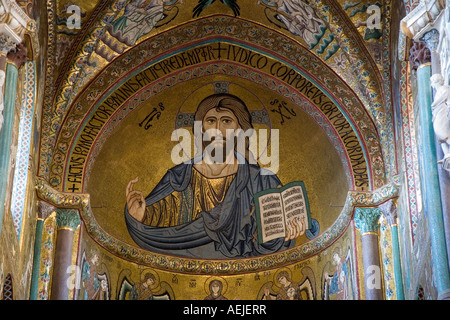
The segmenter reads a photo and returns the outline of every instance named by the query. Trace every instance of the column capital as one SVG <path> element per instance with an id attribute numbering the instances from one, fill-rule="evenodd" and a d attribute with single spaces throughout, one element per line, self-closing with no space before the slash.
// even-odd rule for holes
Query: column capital
<path id="1" fill-rule="evenodd" d="M 2 0 L 0 3 L 0 35 L 4 36 L 0 40 L 0 52 L 6 54 L 9 52 L 24 39 L 24 35 L 28 32 L 32 33 L 36 31 L 36 22 L 30 18 L 21 6 L 14 0 Z"/>
<path id="2" fill-rule="evenodd" d="M 69 230 L 75 231 L 78 227 L 81 222 L 80 216 L 79 215 L 78 210 L 74 209 L 65 209 L 57 208 L 56 211 L 56 224 L 58 229 L 71 229 Z"/>
<path id="3" fill-rule="evenodd" d="M 390 227 L 396 226 L 397 224 L 397 200 L 399 199 L 392 199 L 382 204 L 378 207 L 386 220 L 388 223 Z"/>
<path id="4" fill-rule="evenodd" d="M 429 50 L 432 52 L 436 51 L 438 47 L 439 43 L 440 34 L 438 30 L 436 29 L 432 29 L 424 34 L 420 40 L 425 42 Z"/>
<path id="5" fill-rule="evenodd" d="M 15 49 L 17 44 L 9 35 L 5 34 L 0 34 L 0 52 L 6 55 L 7 54 L 11 51 Z"/>
<path id="6" fill-rule="evenodd" d="M 28 56 L 26 43 L 27 42 L 23 41 L 17 45 L 14 49 L 7 54 L 7 58 L 9 62 L 13 63 L 17 68 L 19 68 L 28 60 Z"/>
<path id="7" fill-rule="evenodd" d="M 356 228 L 360 231 L 362 235 L 366 233 L 377 233 L 378 231 L 379 225 L 378 221 L 381 215 L 381 209 L 374 207 L 376 208 L 370 207 L 372 208 L 355 208 L 355 214 L 354 219 Z"/>
<path id="8" fill-rule="evenodd" d="M 55 211 L 55 207 L 43 201 L 38 201 L 38 208 L 37 212 L 38 214 L 38 219 L 44 220 Z"/>
<path id="9" fill-rule="evenodd" d="M 411 65 L 414 70 L 416 70 L 421 66 L 431 62 L 431 53 L 426 44 L 427 43 L 421 42 L 413 42 L 413 44 L 410 50 L 410 59 Z"/>

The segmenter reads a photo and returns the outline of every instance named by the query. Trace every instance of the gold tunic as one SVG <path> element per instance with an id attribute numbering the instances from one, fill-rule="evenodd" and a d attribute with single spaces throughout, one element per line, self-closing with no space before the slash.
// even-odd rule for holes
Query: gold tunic
<path id="1" fill-rule="evenodd" d="M 167 227 L 179 225 L 179 224 L 192 221 L 197 219 L 201 211 L 210 211 L 224 200 L 226 193 L 234 178 L 235 174 L 230 175 L 218 178 L 208 178 L 204 176 L 193 166 L 191 180 L 187 191 L 179 192 L 174 192 L 163 199 L 151 205 L 146 207 L 146 211 L 143 223 L 150 226 L 161 227 Z M 182 216 L 179 215 L 182 211 Z"/>

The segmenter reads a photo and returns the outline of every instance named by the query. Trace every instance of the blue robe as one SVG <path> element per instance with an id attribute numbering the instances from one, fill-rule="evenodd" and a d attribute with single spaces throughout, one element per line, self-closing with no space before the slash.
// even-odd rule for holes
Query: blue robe
<path id="1" fill-rule="evenodd" d="M 227 191 L 223 202 L 208 212 L 202 211 L 197 220 L 172 227 L 154 227 L 143 224 L 132 217 L 128 212 L 127 206 L 125 204 L 125 219 L 130 235 L 139 246 L 150 251 L 165 254 L 193 258 L 216 259 L 250 257 L 273 253 L 293 246 L 295 241 L 291 240 L 285 242 L 283 238 L 276 239 L 260 245 L 257 240 L 253 241 L 256 231 L 256 216 L 251 214 L 254 204 L 253 195 L 260 191 L 277 187 L 282 184 L 275 174 L 261 174 L 265 169 L 249 164 L 246 160 L 240 163 L 235 177 Z M 175 191 L 182 192 L 189 186 L 195 159 L 169 169 L 162 179 L 145 200 L 148 206 L 161 200 Z"/>

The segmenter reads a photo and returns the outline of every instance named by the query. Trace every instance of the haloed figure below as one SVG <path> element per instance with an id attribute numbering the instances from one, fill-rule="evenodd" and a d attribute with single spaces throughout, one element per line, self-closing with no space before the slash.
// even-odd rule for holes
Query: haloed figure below
<path id="1" fill-rule="evenodd" d="M 249 150 L 240 153 L 234 148 L 227 148 L 227 144 L 234 143 L 229 133 L 239 129 L 244 132 L 253 128 L 250 114 L 244 102 L 239 98 L 230 94 L 214 94 L 204 99 L 199 105 L 195 114 L 195 121 L 201 121 L 203 137 L 203 154 L 168 170 L 162 179 L 145 199 L 141 191 L 134 190 L 134 185 L 138 182 L 138 178 L 130 181 L 126 189 L 125 218 L 130 235 L 139 246 L 154 252 L 190 257 L 211 259 L 249 257 L 273 253 L 293 246 L 297 237 L 304 233 L 306 227 L 301 223 L 293 222 L 289 229 L 293 230 L 284 238 L 279 238 L 263 243 L 256 241 L 256 218 L 253 214 L 254 206 L 253 195 L 261 191 L 278 187 L 282 184 L 277 176 L 255 164 L 249 163 Z M 223 150 L 221 160 L 217 162 L 217 150 Z M 214 131 L 219 134 L 211 135 Z"/>

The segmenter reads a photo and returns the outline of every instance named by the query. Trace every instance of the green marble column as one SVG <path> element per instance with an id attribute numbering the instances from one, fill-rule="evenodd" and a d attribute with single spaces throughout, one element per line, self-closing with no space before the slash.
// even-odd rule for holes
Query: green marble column
<path id="1" fill-rule="evenodd" d="M 37 300 L 38 289 L 39 275 L 39 269 L 41 256 L 41 252 L 42 236 L 44 221 L 43 219 L 37 219 L 36 229 L 35 234 L 35 241 L 34 248 L 33 263 L 31 279 L 30 290 L 30 296 L 29 300 Z"/>
<path id="2" fill-rule="evenodd" d="M 413 61 L 413 65 L 417 70 L 417 78 L 420 128 L 419 132 L 420 148 L 419 152 L 421 160 L 420 167 L 424 212 L 429 224 L 432 250 L 432 258 L 433 272 L 438 295 L 438 299 L 450 299 L 450 278 L 442 208 L 441 194 L 436 151 L 436 140 L 433 126 L 431 104 L 432 106 L 433 96 L 430 80 L 431 74 L 431 54 L 424 44 L 414 43 L 411 52 L 411 61 Z"/>
<path id="3" fill-rule="evenodd" d="M 2 128 L 0 132 L 0 234 L 2 229 L 3 215 L 4 215 L 7 190 L 11 152 L 11 148 L 14 120 L 15 106 L 17 86 L 18 76 L 18 69 L 15 64 L 7 63 L 6 70 L 6 74 L 4 88 L 4 105 L 3 116 L 4 120 Z"/>
<path id="4" fill-rule="evenodd" d="M 379 226 L 378 221 L 381 215 L 380 209 L 376 208 L 356 208 L 354 220 L 355 226 L 361 233 L 362 250 L 365 286 L 365 300 L 383 300 L 383 296 L 379 250 L 378 230 Z"/>
<path id="5" fill-rule="evenodd" d="M 447 256 L 450 258 L 448 251 L 450 247 L 450 203 L 449 205 L 450 197 L 450 174 L 444 169 L 442 165 L 438 165 L 439 181 L 440 185 L 441 197 L 443 216 L 444 230 L 447 248 Z M 442 74 L 441 67 L 440 55 L 437 50 L 439 45 L 440 33 L 435 29 L 433 29 L 426 33 L 421 40 L 427 44 L 427 48 L 430 50 L 431 62 L 431 72 L 432 76 L 438 74 L 446 76 Z M 437 159 L 443 159 L 445 155 L 439 141 L 436 141 L 437 155 Z M 450 259 L 447 264 L 450 266 Z M 448 33 L 445 37 L 449 37 Z M 437 93 L 434 90 L 434 95 Z M 443 41 L 447 41 L 444 38 Z"/>
<path id="6" fill-rule="evenodd" d="M 31 280 L 30 291 L 30 300 L 37 300 L 39 279 L 39 272 L 41 256 L 42 237 L 44 222 L 47 217 L 54 211 L 54 207 L 47 204 L 42 201 L 39 201 L 38 208 L 38 216 L 36 225 L 35 236 L 33 263 Z"/>
<path id="7" fill-rule="evenodd" d="M 74 209 L 56 209 L 56 215 L 57 233 L 55 251 L 54 265 L 53 269 L 51 293 L 50 300 L 69 300 L 69 279 L 71 275 L 72 256 L 74 233 L 81 222 L 78 211 Z"/>

